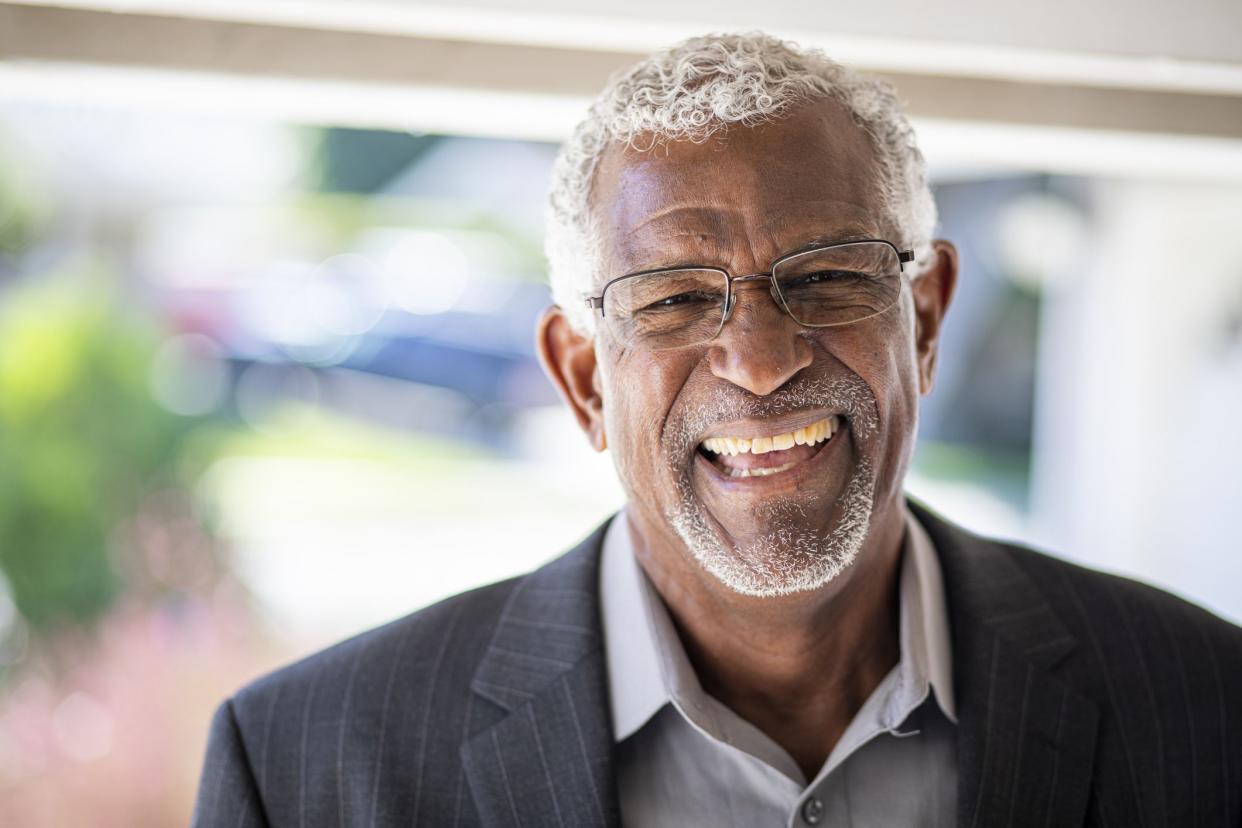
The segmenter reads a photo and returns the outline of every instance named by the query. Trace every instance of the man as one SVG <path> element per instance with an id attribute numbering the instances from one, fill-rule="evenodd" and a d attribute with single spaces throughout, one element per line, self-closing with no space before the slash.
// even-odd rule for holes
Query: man
<path id="1" fill-rule="evenodd" d="M 890 91 L 823 58 L 761 35 L 698 38 L 645 61 L 610 83 L 564 149 L 556 170 L 549 248 L 556 305 L 543 315 L 536 335 L 543 364 L 595 450 L 611 449 L 628 505 L 572 551 L 532 574 L 457 596 L 257 680 L 221 706 L 213 723 L 195 818 L 196 825 L 1242 825 L 1242 631 L 1164 592 L 969 534 L 902 496 L 902 482 L 917 430 L 919 398 L 933 388 L 939 330 L 955 289 L 958 256 L 950 243 L 932 238 L 936 215 L 911 130 Z"/>

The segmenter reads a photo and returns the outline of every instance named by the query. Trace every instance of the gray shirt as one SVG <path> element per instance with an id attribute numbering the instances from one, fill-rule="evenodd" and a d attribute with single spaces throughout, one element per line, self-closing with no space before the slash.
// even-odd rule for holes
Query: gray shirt
<path id="1" fill-rule="evenodd" d="M 605 537 L 600 572 L 603 625 L 616 749 L 617 780 L 623 824 L 643 828 L 711 826 L 950 826 L 955 822 L 956 796 L 955 713 L 949 631 L 940 566 L 930 538 L 908 509 L 899 578 L 899 661 L 860 708 L 816 776 L 809 782 L 793 758 L 776 742 L 702 689 L 660 596 L 635 558 L 629 521 L 624 510 L 612 522 Z"/>

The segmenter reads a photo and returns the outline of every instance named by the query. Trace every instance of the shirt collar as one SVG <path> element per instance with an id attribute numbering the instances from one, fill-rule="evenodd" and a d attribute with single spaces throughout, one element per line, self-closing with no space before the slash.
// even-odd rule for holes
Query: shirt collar
<path id="1" fill-rule="evenodd" d="M 624 508 L 612 520 L 604 538 L 600 571 L 601 609 L 615 740 L 621 742 L 638 730 L 667 703 L 673 702 L 692 722 L 712 731 L 714 706 L 720 704 L 704 694 L 661 598 L 635 558 L 632 530 Z M 903 503 L 906 527 L 899 581 L 900 620 L 899 625 L 900 660 L 897 669 L 899 683 L 883 714 L 894 726 L 931 691 L 944 714 L 956 724 L 949 631 L 941 568 L 930 537 Z"/>
<path id="2" fill-rule="evenodd" d="M 600 569 L 601 608 L 614 732 L 618 743 L 639 729 L 674 695 L 664 676 L 667 662 L 677 676 L 676 662 L 679 649 L 683 661 L 688 661 L 676 632 L 670 639 L 667 630 L 655 630 L 656 621 L 667 620 L 667 610 L 661 615 L 652 602 L 659 596 L 635 558 L 632 531 L 626 511 L 622 509 L 614 518 L 605 534 Z"/>
<path id="3" fill-rule="evenodd" d="M 900 635 L 902 662 L 911 662 L 911 678 L 918 684 L 929 684 L 942 711 L 956 725 L 957 719 L 952 673 L 952 655 L 947 607 L 941 567 L 933 544 L 926 531 L 903 502 L 903 509 L 907 529 L 901 575 L 900 593 L 902 626 Z"/>

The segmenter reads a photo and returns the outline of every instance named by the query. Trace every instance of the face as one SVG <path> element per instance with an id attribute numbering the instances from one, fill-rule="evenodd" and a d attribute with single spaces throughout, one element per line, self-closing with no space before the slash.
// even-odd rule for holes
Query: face
<path id="1" fill-rule="evenodd" d="M 839 328 L 804 329 L 776 305 L 765 281 L 738 283 L 732 316 L 716 338 L 699 346 L 652 352 L 623 341 L 602 319 L 593 347 L 574 343 L 564 324 L 546 316 L 539 340 L 545 363 L 598 447 L 610 446 L 635 521 L 652 544 L 688 556 L 721 585 L 745 595 L 772 596 L 817 589 L 847 570 L 865 548 L 878 521 L 892 522 L 899 514 L 901 483 L 915 436 L 919 392 L 929 389 L 939 320 L 951 292 L 957 262 L 948 243 L 939 243 L 933 276 L 881 315 Z M 720 267 L 735 275 L 767 271 L 773 260 L 816 239 L 888 238 L 904 250 L 903 240 L 881 208 L 874 150 L 867 136 L 835 102 L 816 102 L 770 125 L 731 128 L 723 139 L 700 144 L 674 142 L 643 152 L 614 147 L 600 160 L 593 191 L 593 208 L 603 232 L 605 278 L 658 267 L 697 264 Z M 750 442 L 751 452 L 730 453 Z"/>

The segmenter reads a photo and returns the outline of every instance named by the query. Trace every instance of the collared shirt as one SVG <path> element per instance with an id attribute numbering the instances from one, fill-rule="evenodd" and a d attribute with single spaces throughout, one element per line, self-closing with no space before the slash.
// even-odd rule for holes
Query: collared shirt
<path id="1" fill-rule="evenodd" d="M 955 710 L 948 621 L 939 563 L 930 538 L 907 508 L 899 581 L 899 660 L 857 712 L 814 779 L 808 781 L 789 753 L 764 733 L 703 690 L 663 602 L 633 553 L 632 531 L 624 509 L 611 523 L 604 540 L 600 572 L 602 612 L 616 750 L 617 778 L 623 825 L 644 828 L 667 826 L 832 826 L 953 825 L 956 806 Z"/>

